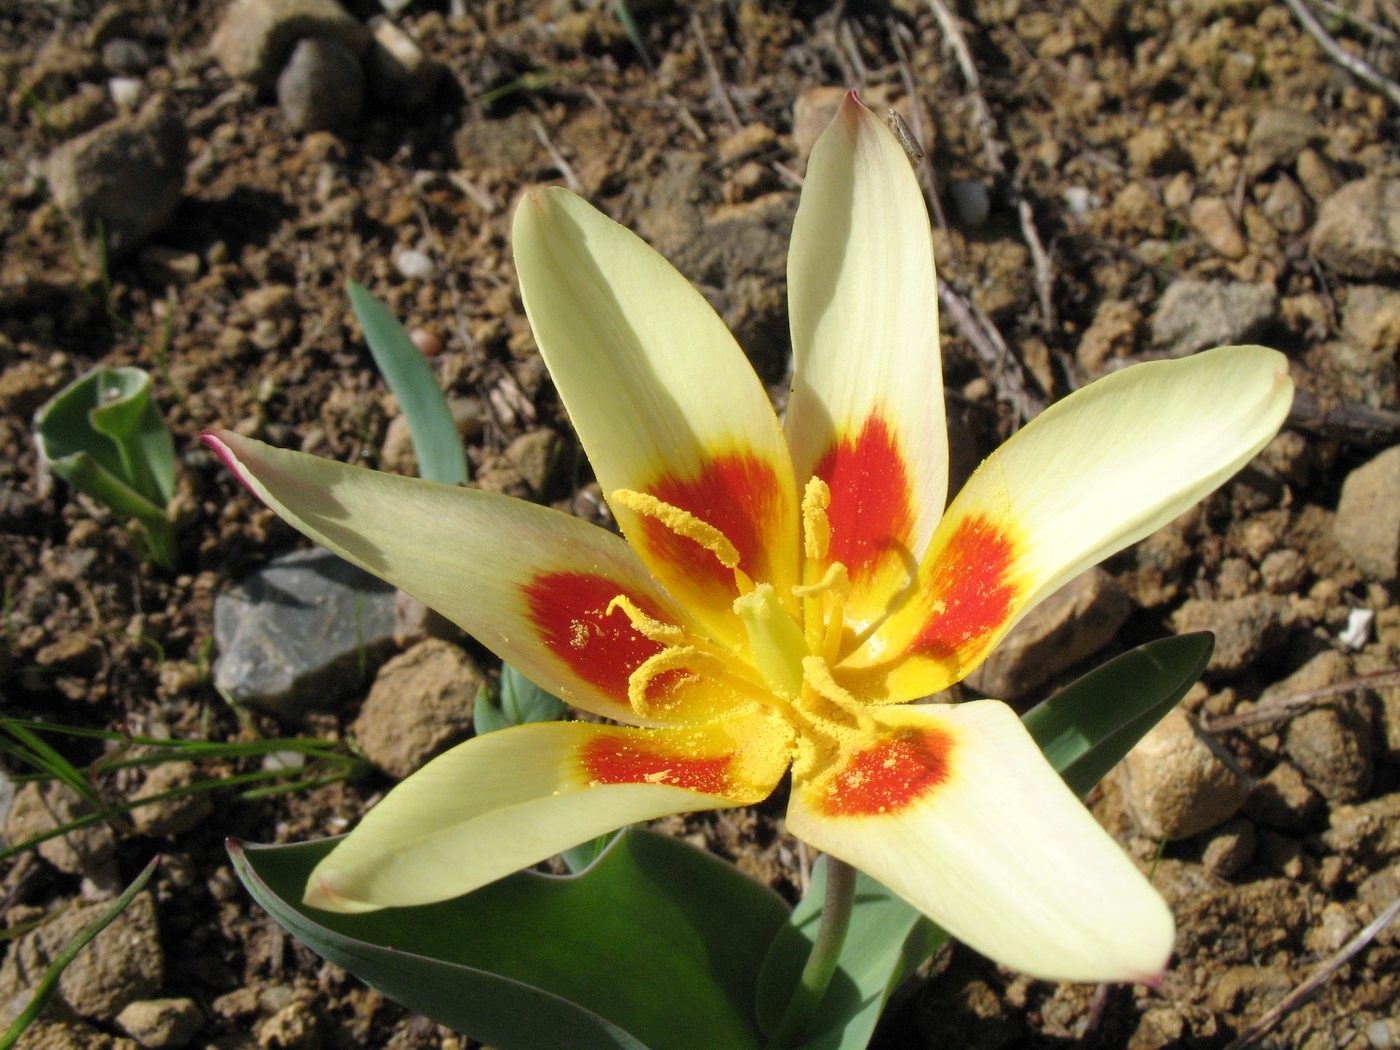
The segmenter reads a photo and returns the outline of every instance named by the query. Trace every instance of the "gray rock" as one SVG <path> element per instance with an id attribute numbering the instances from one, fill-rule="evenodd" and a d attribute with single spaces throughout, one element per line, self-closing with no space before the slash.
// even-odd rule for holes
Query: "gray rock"
<path id="1" fill-rule="evenodd" d="M 1258 335 L 1277 315 L 1278 305 L 1277 293 L 1271 284 L 1238 282 L 1220 283 L 1188 279 L 1174 281 L 1166 290 L 1150 323 L 1152 339 L 1171 356 L 1182 357 L 1210 347 L 1247 342 Z"/>
<path id="2" fill-rule="evenodd" d="M 395 777 L 404 778 L 445 749 L 470 735 L 476 693 L 484 681 L 482 674 L 462 648 L 431 637 L 384 664 L 350 732 L 371 762 Z"/>
<path id="3" fill-rule="evenodd" d="M 115 257 L 133 249 L 167 222 L 181 200 L 188 149 L 186 127 L 167 97 L 156 96 L 135 115 L 117 118 L 56 148 L 46 162 L 46 175 L 53 198 L 70 216 L 85 236 L 96 238 L 100 230 L 107 252 Z"/>
<path id="4" fill-rule="evenodd" d="M 1322 203 L 1311 235 L 1311 249 L 1314 256 L 1330 268 L 1346 276 L 1367 278 L 1388 277 L 1400 274 L 1400 179 L 1374 177 L 1346 183 Z"/>
<path id="5" fill-rule="evenodd" d="M 1319 146 L 1325 143 L 1326 135 L 1320 124 L 1311 116 L 1294 110 L 1272 109 L 1261 113 L 1251 129 L 1246 146 L 1246 169 L 1254 178 L 1273 167 L 1291 165 L 1305 148 Z"/>
<path id="6" fill-rule="evenodd" d="M 12 846 L 94 812 L 92 806 L 66 785 L 56 781 L 26 783 L 16 793 L 4 826 L 4 840 Z M 86 877 L 97 883 L 106 885 L 115 884 L 115 838 L 108 824 L 97 822 L 44 841 L 37 848 L 42 857 L 61 871 Z"/>
<path id="7" fill-rule="evenodd" d="M 1029 612 L 997 646 L 987 660 L 967 680 L 970 686 L 990 696 L 1005 700 L 1021 699 L 1055 675 L 1098 651 L 1112 639 L 1131 613 L 1131 602 L 1125 590 L 1103 569 L 1096 567 L 1076 577 Z"/>
<path id="8" fill-rule="evenodd" d="M 430 59 L 411 35 L 387 17 L 380 16 L 371 20 L 372 41 L 367 58 L 372 92 L 380 101 L 406 111 L 418 108 L 431 96 L 444 69 L 440 64 Z"/>
<path id="9" fill-rule="evenodd" d="M 280 557 L 215 601 L 215 639 L 220 655 L 215 665 L 215 683 L 236 701 L 258 707 L 275 715 L 295 718 L 311 707 L 330 707 L 360 686 L 392 646 L 394 623 L 394 588 L 324 550 L 307 550 Z"/>
<path id="10" fill-rule="evenodd" d="M 261 89 L 271 89 L 300 39 L 313 36 L 337 41 L 358 58 L 369 45 L 370 31 L 334 0 L 233 0 L 210 43 L 210 51 L 229 75 L 252 83 Z"/>
<path id="11" fill-rule="evenodd" d="M 58 995 L 77 1015 L 99 1022 L 112 1022 L 130 1002 L 152 997 L 163 983 L 163 956 L 158 933 L 154 901 L 150 890 L 137 894 L 128 907 L 72 961 L 59 980 Z M 0 1002 L 6 1002 L 17 991 L 34 987 L 46 969 L 71 939 L 108 909 L 110 901 L 72 907 L 18 940 L 0 966 Z"/>
<path id="12" fill-rule="evenodd" d="M 972 180 L 961 180 L 954 183 L 949 189 L 949 198 L 956 221 L 963 229 L 972 230 L 980 228 L 987 220 L 991 211 L 991 199 L 987 188 L 983 182 Z"/>
<path id="13" fill-rule="evenodd" d="M 175 1050 L 188 1044 L 204 1022 L 204 1016 L 198 1005 L 192 999 L 184 998 L 139 1000 L 127 1005 L 116 1018 L 117 1024 L 147 1050 Z"/>
<path id="14" fill-rule="evenodd" d="M 4 770 L 0 768 L 0 847 L 15 844 L 8 837 L 8 832 L 5 830 L 16 793 L 16 784 Z"/>
<path id="15" fill-rule="evenodd" d="M 1218 826 L 1238 812 L 1252 790 L 1252 781 L 1240 768 L 1234 758 L 1211 737 L 1200 730 L 1184 711 L 1176 708 L 1143 737 L 1121 764 L 1125 806 L 1141 831 L 1150 838 L 1175 840 L 1188 837 Z"/>
<path id="16" fill-rule="evenodd" d="M 1352 470 L 1344 481 L 1333 530 L 1338 543 L 1364 573 L 1382 582 L 1391 582 L 1400 578 L 1400 445 L 1386 450 L 1362 466 Z"/>
<path id="17" fill-rule="evenodd" d="M 1189 599 L 1171 616 L 1174 631 L 1181 634 L 1208 629 L 1215 634 L 1215 646 L 1208 667 L 1211 671 L 1234 673 L 1244 670 L 1256 659 L 1281 642 L 1297 617 L 1286 598 L 1273 595 L 1257 594 L 1239 598 L 1220 600 Z"/>
<path id="18" fill-rule="evenodd" d="M 319 37 L 307 37 L 298 42 L 277 81 L 278 100 L 284 116 L 290 126 L 298 132 L 332 131 L 343 127 L 358 116 L 363 106 L 363 72 L 359 60 L 353 51 L 335 39 Z"/>

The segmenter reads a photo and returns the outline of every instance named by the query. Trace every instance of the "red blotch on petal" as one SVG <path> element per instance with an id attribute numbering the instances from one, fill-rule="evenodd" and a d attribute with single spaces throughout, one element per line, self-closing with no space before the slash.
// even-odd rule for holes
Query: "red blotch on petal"
<path id="1" fill-rule="evenodd" d="M 844 767 L 824 787 L 821 808 L 829 816 L 866 816 L 897 812 L 920 800 L 946 780 L 949 774 L 949 755 L 953 745 L 953 737 L 943 730 L 931 728 L 900 728 L 874 746 L 857 752 L 848 758 Z"/>
<path id="2" fill-rule="evenodd" d="M 635 734 L 626 737 L 606 735 L 594 739 L 583 748 L 581 758 L 586 777 L 594 784 L 655 784 L 678 787 L 706 794 L 724 796 L 731 793 L 727 774 L 731 756 L 701 756 L 689 755 L 642 741 Z"/>
<path id="3" fill-rule="evenodd" d="M 639 634 L 621 609 L 610 614 L 606 611 L 612 599 L 627 592 L 619 582 L 597 574 L 565 572 L 539 575 L 524 589 L 530 617 L 539 632 L 541 642 L 577 675 L 628 709 L 628 677 L 642 663 L 663 647 Z M 660 610 L 639 595 L 628 594 L 640 610 L 650 616 L 664 619 Z M 681 672 L 665 672 L 653 679 L 650 691 L 652 696 L 664 691 L 668 676 L 678 676 Z"/>
<path id="4" fill-rule="evenodd" d="M 936 557 L 934 573 L 928 589 L 932 612 L 910 648 L 913 653 L 944 659 L 977 652 L 981 643 L 1006 623 L 1011 616 L 1018 590 L 1009 576 L 1016 549 L 1006 532 L 987 518 L 978 515 L 962 522 Z"/>
<path id="5" fill-rule="evenodd" d="M 830 560 L 843 563 L 853 575 L 871 568 L 886 552 L 899 550 L 907 544 L 913 521 L 912 490 L 905 463 L 887 424 L 878 416 L 870 416 L 858 435 L 835 444 L 821 457 L 813 473 L 830 487 L 831 503 L 827 513 L 831 528 Z"/>
<path id="6" fill-rule="evenodd" d="M 740 568 L 754 578 L 765 579 L 765 523 L 772 523 L 782 511 L 782 492 L 774 469 L 764 460 L 747 454 L 726 454 L 709 459 L 698 475 L 684 479 L 665 474 L 650 484 L 644 492 L 687 512 L 722 533 L 740 554 Z M 641 523 L 646 544 L 675 573 L 692 580 L 711 581 L 731 592 L 734 588 L 733 573 L 722 566 L 714 554 L 692 540 L 680 536 L 656 519 L 644 518 Z"/>

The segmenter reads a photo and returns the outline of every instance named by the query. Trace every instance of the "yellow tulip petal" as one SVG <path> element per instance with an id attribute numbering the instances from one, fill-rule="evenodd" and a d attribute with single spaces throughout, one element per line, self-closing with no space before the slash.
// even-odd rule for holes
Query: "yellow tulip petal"
<path id="1" fill-rule="evenodd" d="M 832 767 L 795 771 L 788 829 L 802 840 L 870 874 L 964 942 L 999 963 L 1047 980 L 1155 982 L 1162 975 L 1173 947 L 1173 920 L 1163 900 L 1048 764 L 1013 711 L 998 701 L 882 708 L 873 714 L 882 731 L 877 741 L 846 751 Z"/>
<path id="2" fill-rule="evenodd" d="M 868 702 L 900 702 L 933 693 L 972 671 L 1020 617 L 1063 583 L 1175 518 L 1231 477 L 1272 439 L 1286 417 L 1293 396 L 1286 357 L 1276 351 L 1257 346 L 1220 348 L 1185 359 L 1140 364 L 1102 378 L 1050 407 L 989 457 L 954 500 L 920 563 L 918 581 L 908 600 L 837 669 L 837 679 Z"/>
<path id="3" fill-rule="evenodd" d="M 569 192 L 554 188 L 534 191 L 523 200 L 514 220 L 514 250 L 524 303 L 539 348 L 623 530 L 655 577 L 723 642 L 742 645 L 742 630 L 730 608 L 738 592 L 734 575 L 710 551 L 651 516 L 639 515 L 612 497 L 619 490 L 631 490 L 664 502 L 719 530 L 737 548 L 739 569 L 784 591 L 797 581 L 797 499 L 788 452 L 766 392 L 728 330 L 697 290 L 639 238 Z"/>
<path id="4" fill-rule="evenodd" d="M 624 610 L 609 607 L 615 597 L 624 596 L 643 614 L 675 626 L 690 627 L 692 622 L 652 579 L 622 539 L 571 516 L 508 497 L 357 468 L 271 446 L 227 432 L 215 432 L 205 438 L 243 482 L 270 508 L 317 543 L 415 596 L 459 625 L 544 689 L 574 705 L 604 717 L 644 725 L 671 725 L 707 721 L 748 705 L 713 680 L 676 670 L 652 678 L 644 711 L 635 710 L 628 697 L 629 675 L 664 646 L 637 633 Z"/>
<path id="5" fill-rule="evenodd" d="M 814 474 L 830 485 L 831 559 L 846 564 L 853 585 L 845 616 L 856 632 L 880 615 L 893 594 L 907 586 L 943 510 L 947 481 L 947 447 L 939 346 L 938 301 L 929 221 L 921 190 L 906 154 L 891 133 L 851 92 L 813 149 L 795 221 L 788 264 L 791 329 L 795 361 L 793 386 L 785 422 L 799 484 Z"/>
<path id="6" fill-rule="evenodd" d="M 786 768 L 788 733 L 779 725 L 761 716 L 677 730 L 632 729 L 577 722 L 534 723 L 477 737 L 440 756 L 397 786 L 310 874 L 305 900 L 308 905 L 346 913 L 428 903 L 461 895 L 579 843 L 631 823 L 682 812 L 750 804 L 768 796 Z"/>

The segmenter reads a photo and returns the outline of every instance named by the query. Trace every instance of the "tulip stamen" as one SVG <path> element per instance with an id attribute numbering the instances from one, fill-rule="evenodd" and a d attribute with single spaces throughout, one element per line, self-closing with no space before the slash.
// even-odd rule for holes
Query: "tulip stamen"
<path id="1" fill-rule="evenodd" d="M 732 571 L 738 591 L 744 595 L 753 589 L 753 581 L 739 566 L 740 556 L 733 544 L 722 532 L 689 512 L 648 494 L 628 489 L 616 489 L 611 496 L 611 500 L 638 515 L 655 519 L 672 532 L 696 543 L 711 552 L 724 567 Z"/>

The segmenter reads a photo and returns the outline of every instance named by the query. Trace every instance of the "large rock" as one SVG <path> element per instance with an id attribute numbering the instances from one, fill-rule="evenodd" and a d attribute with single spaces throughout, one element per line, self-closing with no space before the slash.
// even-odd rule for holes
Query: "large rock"
<path id="1" fill-rule="evenodd" d="M 58 781 L 40 782 L 32 781 L 23 785 L 15 795 L 4 825 L 4 842 L 11 846 L 93 813 L 93 806 L 70 787 Z M 106 823 L 97 822 L 46 840 L 37 846 L 39 854 L 62 872 L 83 876 L 105 885 L 115 882 L 114 866 L 116 843 L 112 830 Z"/>
<path id="2" fill-rule="evenodd" d="M 359 59 L 350 49 L 335 39 L 319 37 L 307 37 L 298 42 L 277 80 L 277 95 L 283 115 L 292 129 L 300 132 L 333 131 L 347 125 L 359 115 L 363 105 L 364 79 Z"/>
<path id="3" fill-rule="evenodd" d="M 1334 525 L 1336 540 L 1364 573 L 1382 582 L 1392 582 L 1400 578 L 1400 445 L 1386 450 L 1364 465 L 1351 471 L 1344 482 Z"/>
<path id="4" fill-rule="evenodd" d="M 1167 288 L 1151 320 L 1152 340 L 1174 357 L 1186 356 L 1211 347 L 1244 343 L 1256 337 L 1277 316 L 1278 304 L 1277 294 L 1272 284 L 1235 282 L 1224 283 L 1182 279 L 1174 282 Z"/>
<path id="5" fill-rule="evenodd" d="M 70 215 L 85 237 L 100 238 L 110 256 L 118 256 L 138 246 L 170 219 L 181 199 L 188 152 L 187 129 L 168 98 L 159 95 L 133 116 L 116 118 L 56 148 L 46 162 L 46 176 L 54 201 Z"/>
<path id="6" fill-rule="evenodd" d="M 1366 278 L 1390 277 L 1400 273 L 1400 178 L 1373 177 L 1352 182 L 1343 186 L 1322 203 L 1311 237 L 1311 250 L 1314 256 L 1334 270 L 1346 276 Z"/>
<path id="7" fill-rule="evenodd" d="M 1209 629 L 1215 636 L 1215 646 L 1207 670 L 1237 674 L 1282 640 L 1297 617 L 1286 598 L 1272 595 L 1256 594 L 1239 598 L 1219 600 L 1189 599 L 1172 615 L 1173 628 L 1178 634 Z"/>
<path id="8" fill-rule="evenodd" d="M 328 552 L 308 549 L 278 558 L 216 600 L 214 612 L 215 641 L 220 654 L 215 665 L 215 684 L 238 702 L 256 706 L 276 716 L 296 718 L 311 708 L 329 708 L 362 684 L 393 646 L 395 589 Z"/>
<path id="9" fill-rule="evenodd" d="M 370 31 L 334 0 L 233 0 L 210 43 L 210 51 L 229 75 L 252 83 L 261 89 L 271 89 L 298 42 L 308 36 L 338 41 L 359 59 L 370 42 Z"/>
<path id="10" fill-rule="evenodd" d="M 475 696 L 485 680 L 471 659 L 459 646 L 431 637 L 384 664 L 350 732 L 370 760 L 394 777 L 405 778 L 447 747 L 465 739 L 471 731 Z"/>
<path id="11" fill-rule="evenodd" d="M 1121 764 L 1125 805 L 1142 833 L 1151 838 L 1172 840 L 1189 837 L 1222 824 L 1237 813 L 1252 790 L 1252 782 L 1229 753 L 1211 737 L 1200 730 L 1184 711 L 1175 709 L 1143 737 Z"/>
<path id="12" fill-rule="evenodd" d="M 163 983 L 163 957 L 156 920 L 155 906 L 150 890 L 136 894 L 129 906 L 73 960 L 61 977 L 57 993 L 76 1014 L 93 1021 L 112 1022 L 130 1002 L 151 997 Z M 73 907 L 19 939 L 0 966 L 0 1004 L 8 1001 L 16 992 L 34 988 L 52 961 L 80 931 L 93 922 L 111 906 L 108 901 Z"/>
<path id="13" fill-rule="evenodd" d="M 1005 700 L 1015 700 L 1026 696 L 1055 675 L 1098 651 L 1112 639 L 1131 613 L 1131 602 L 1126 592 L 1105 570 L 1095 567 L 1075 578 L 1028 613 L 994 650 L 989 658 L 967 679 L 969 685 L 987 695 Z"/>

